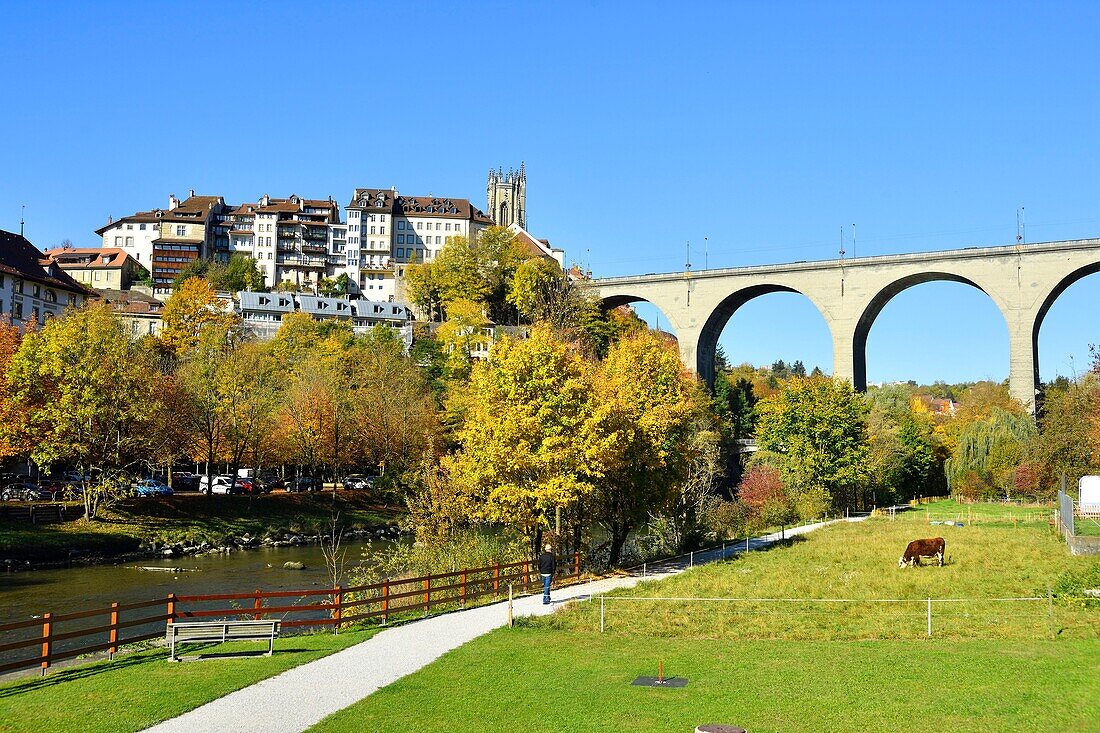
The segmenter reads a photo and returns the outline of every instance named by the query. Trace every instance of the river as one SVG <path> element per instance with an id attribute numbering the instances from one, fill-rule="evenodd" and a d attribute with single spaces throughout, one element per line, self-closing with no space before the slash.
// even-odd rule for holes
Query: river
<path id="1" fill-rule="evenodd" d="M 112 602 L 125 603 L 162 598 L 171 592 L 180 595 L 250 592 L 254 590 L 292 590 L 330 587 L 331 583 L 320 545 L 312 544 L 297 547 L 261 548 L 230 553 L 160 559 L 141 559 L 114 564 L 0 573 L 0 624 L 34 618 L 46 612 L 57 614 L 108 607 Z M 393 546 L 394 539 L 345 542 L 348 568 L 355 565 L 365 553 L 377 553 Z M 145 571 L 142 567 L 181 568 L 187 572 Z M 285 562 L 302 562 L 305 567 L 301 570 L 284 569 Z M 5 632 L 0 642 L 7 641 L 10 634 L 20 632 Z M 101 616 L 95 623 L 106 623 Z M 41 633 L 33 628 L 26 633 Z M 0 656 L 11 658 L 11 653 Z"/>

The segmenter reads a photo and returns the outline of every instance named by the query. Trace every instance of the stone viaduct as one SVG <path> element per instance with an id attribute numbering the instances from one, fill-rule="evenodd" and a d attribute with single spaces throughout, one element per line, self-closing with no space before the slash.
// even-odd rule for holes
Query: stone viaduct
<path id="1" fill-rule="evenodd" d="M 712 384 L 714 351 L 724 326 L 736 310 L 753 298 L 773 292 L 797 292 L 808 298 L 824 317 L 832 336 L 834 357 L 833 375 L 850 380 L 859 391 L 866 388 L 866 340 L 876 318 L 890 299 L 912 286 L 932 281 L 953 281 L 973 286 L 986 294 L 1004 316 L 1009 336 L 1009 382 L 1012 395 L 1034 410 L 1039 380 L 1037 345 L 1039 331 L 1047 311 L 1062 292 L 1080 278 L 1100 271 L 1100 238 L 908 254 L 597 279 L 591 282 L 607 308 L 644 300 L 658 307 L 673 327 L 684 364 Z M 965 329 L 965 313 L 954 326 Z"/>

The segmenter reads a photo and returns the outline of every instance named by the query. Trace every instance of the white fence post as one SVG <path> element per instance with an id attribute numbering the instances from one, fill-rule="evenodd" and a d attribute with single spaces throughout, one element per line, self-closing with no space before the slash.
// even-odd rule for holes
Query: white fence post
<path id="1" fill-rule="evenodd" d="M 927 603 L 927 634 L 930 638 L 932 635 L 932 600 L 929 596 Z"/>
<path id="2" fill-rule="evenodd" d="M 600 624 L 600 634 L 604 633 L 605 627 L 605 597 L 601 594 Z"/>

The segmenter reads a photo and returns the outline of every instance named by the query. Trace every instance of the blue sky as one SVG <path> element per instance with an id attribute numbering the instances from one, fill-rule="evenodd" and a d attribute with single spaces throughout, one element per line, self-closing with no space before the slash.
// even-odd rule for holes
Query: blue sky
<path id="1" fill-rule="evenodd" d="M 93 4 L 4 2 L 0 30 L 0 67 L 8 97 L 0 128 L 0 228 L 16 229 L 25 203 L 28 236 L 43 248 L 67 239 L 89 246 L 106 218 L 166 204 L 169 193 L 218 193 L 231 202 L 292 193 L 347 201 L 354 186 L 397 186 L 401 192 L 469 197 L 482 206 L 488 168 L 527 163 L 529 228 L 601 276 L 682 269 L 688 240 L 699 268 L 705 236 L 711 268 L 836 257 L 840 227 L 858 224 L 858 256 L 1007 243 L 1014 239 L 1016 209 L 1025 206 L 1028 241 L 1100 236 L 1100 96 L 1096 92 L 1100 4 L 688 3 L 283 3 Z M 892 300 L 869 335 L 868 380 L 1001 379 L 1007 375 L 1007 333 L 1002 319 L 981 293 L 956 284 L 926 284 Z M 799 296 L 776 294 L 750 303 L 732 319 L 721 340 L 731 360 L 766 363 L 778 358 L 831 366 L 831 345 L 821 317 Z M 1100 341 L 1091 314 L 1100 291 L 1100 275 L 1080 281 L 1055 304 L 1040 336 L 1042 377 L 1084 370 L 1089 343 Z"/>

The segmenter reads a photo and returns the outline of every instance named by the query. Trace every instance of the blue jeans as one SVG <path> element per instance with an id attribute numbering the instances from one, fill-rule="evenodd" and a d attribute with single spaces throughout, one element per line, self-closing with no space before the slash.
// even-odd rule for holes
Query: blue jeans
<path id="1" fill-rule="evenodd" d="M 543 588 L 543 604 L 548 604 L 551 602 L 550 593 L 552 575 L 546 574 L 542 574 Z"/>

